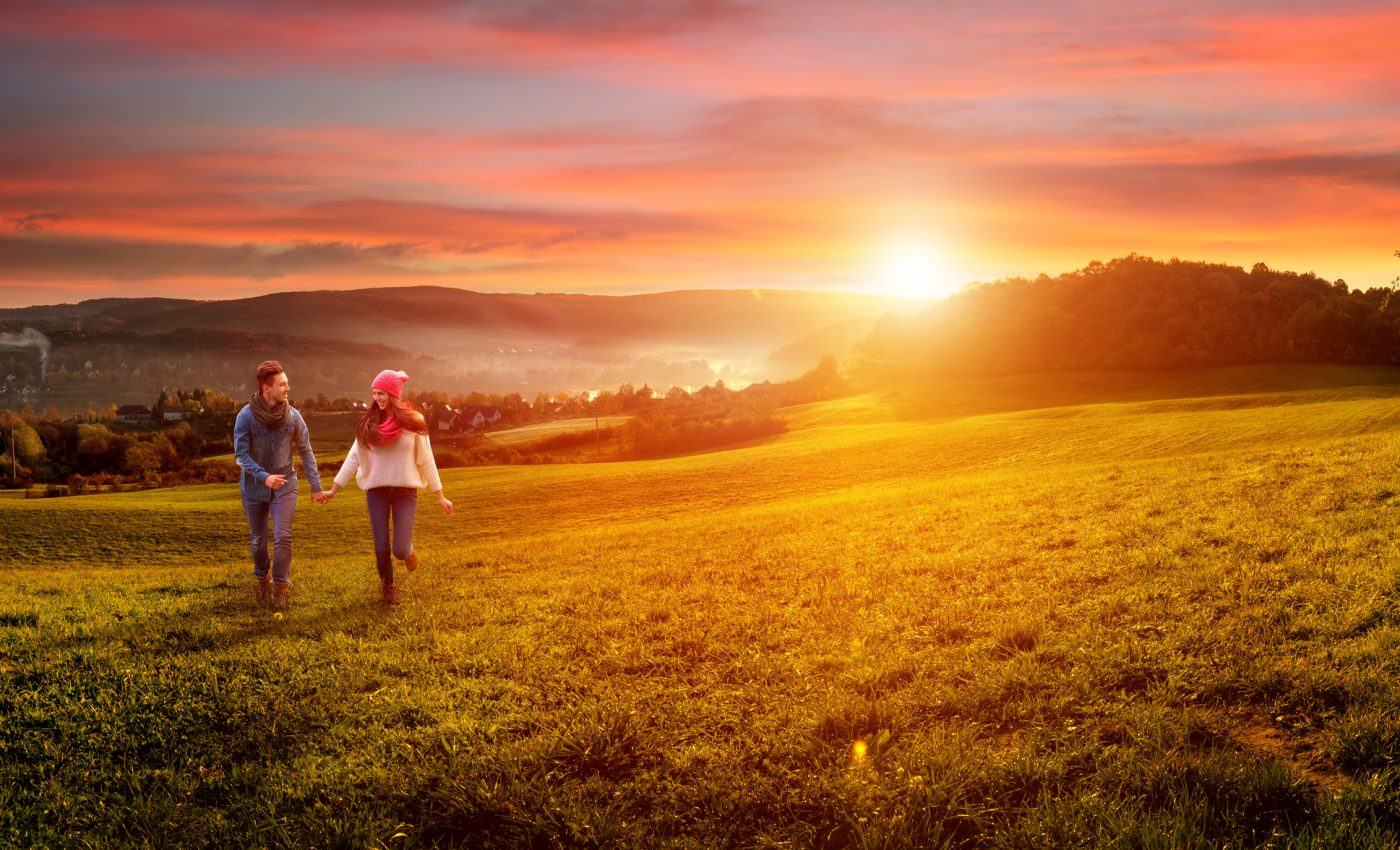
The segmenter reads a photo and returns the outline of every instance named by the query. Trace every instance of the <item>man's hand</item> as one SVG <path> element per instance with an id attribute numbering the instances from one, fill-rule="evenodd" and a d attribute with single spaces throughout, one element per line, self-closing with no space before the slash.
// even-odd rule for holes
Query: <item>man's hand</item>
<path id="1" fill-rule="evenodd" d="M 267 477 L 265 484 L 274 491 L 278 490 L 287 483 L 287 477 L 284 475 L 272 474 Z"/>
<path id="2" fill-rule="evenodd" d="M 323 505 L 329 503 L 332 497 L 332 493 L 325 491 L 315 493 L 311 493 L 311 497 L 314 503 L 321 504 Z"/>

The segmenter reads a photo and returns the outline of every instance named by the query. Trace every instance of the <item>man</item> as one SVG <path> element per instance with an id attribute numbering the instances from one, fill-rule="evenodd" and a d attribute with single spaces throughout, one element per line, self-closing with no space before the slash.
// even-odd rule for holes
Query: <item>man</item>
<path id="1" fill-rule="evenodd" d="M 293 448 L 300 455 L 305 473 L 310 483 L 313 502 L 322 503 L 324 499 L 319 472 L 304 419 L 288 400 L 290 384 L 284 369 L 278 361 L 268 360 L 258 365 L 256 373 L 258 390 L 237 415 L 234 426 L 234 445 L 236 461 L 241 468 L 240 491 L 249 525 L 256 599 L 260 602 L 282 610 L 287 604 L 292 546 L 292 523 L 297 499 L 297 479 L 292 457 Z M 269 519 L 272 525 L 273 555 L 269 564 L 268 537 Z"/>

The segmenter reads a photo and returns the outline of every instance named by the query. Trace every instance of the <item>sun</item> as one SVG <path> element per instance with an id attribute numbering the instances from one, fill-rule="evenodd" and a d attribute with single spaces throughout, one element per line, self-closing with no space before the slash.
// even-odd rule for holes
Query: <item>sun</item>
<path id="1" fill-rule="evenodd" d="M 880 263 L 872 288 L 881 293 L 905 298 L 931 300 L 946 298 L 961 289 L 962 285 L 952 268 L 935 246 L 924 242 L 904 241 L 888 247 Z"/>

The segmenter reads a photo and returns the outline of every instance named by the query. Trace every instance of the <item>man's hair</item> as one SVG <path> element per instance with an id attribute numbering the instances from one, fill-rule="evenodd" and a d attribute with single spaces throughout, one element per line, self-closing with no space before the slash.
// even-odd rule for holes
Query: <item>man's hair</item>
<path id="1" fill-rule="evenodd" d="M 273 360 L 266 360 L 259 364 L 256 371 L 256 377 L 260 391 L 263 386 L 270 385 L 273 377 L 285 371 L 282 365 L 279 361 Z"/>

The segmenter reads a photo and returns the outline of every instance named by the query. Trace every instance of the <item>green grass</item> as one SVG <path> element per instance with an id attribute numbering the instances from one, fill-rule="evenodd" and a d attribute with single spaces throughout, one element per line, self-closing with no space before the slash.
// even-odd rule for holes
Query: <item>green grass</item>
<path id="1" fill-rule="evenodd" d="M 596 420 L 592 417 L 548 421 L 497 431 L 486 432 L 486 436 L 491 442 L 504 446 L 516 446 L 538 442 L 544 439 L 562 434 L 591 431 L 597 428 L 607 429 L 625 423 L 631 416 L 617 415 L 619 416 L 601 416 Z"/>
<path id="2" fill-rule="evenodd" d="M 318 463 L 343 461 L 354 441 L 356 425 L 362 413 L 354 411 L 303 412 Z M 207 460 L 235 463 L 235 454 L 231 453 L 207 456 Z M 230 431 L 225 437 L 231 439 L 232 435 Z"/>
<path id="3" fill-rule="evenodd" d="M 305 416 L 318 462 L 337 462 L 343 460 L 355 438 L 355 428 L 360 412 L 309 412 Z M 596 423 L 593 417 L 549 421 L 496 431 L 485 432 L 486 438 L 496 445 L 519 448 L 557 435 L 594 430 L 597 426 L 605 429 L 625 423 L 631 416 L 601 416 Z M 232 462 L 236 459 L 232 453 L 209 457 L 213 460 Z"/>
<path id="4" fill-rule="evenodd" d="M 326 441 L 330 444 L 350 444 L 355 438 L 357 424 L 364 411 L 318 411 L 303 414 L 308 430 L 316 441 Z"/>
<path id="5" fill-rule="evenodd" d="M 1393 530 L 1400 521 L 1400 384 L 1394 371 L 1273 367 L 1167 376 L 1110 375 L 926 382 L 789 411 L 791 432 L 761 445 L 664 461 L 447 470 L 442 477 L 460 512 L 446 519 L 424 498 L 416 537 L 425 565 L 402 581 L 403 605 L 380 610 L 361 494 L 298 508 L 292 608 L 282 620 L 252 606 L 236 486 L 6 502 L 0 511 L 7 596 L 0 604 L 0 846 L 687 847 L 1392 847 L 1400 840 L 1400 576 Z"/>

